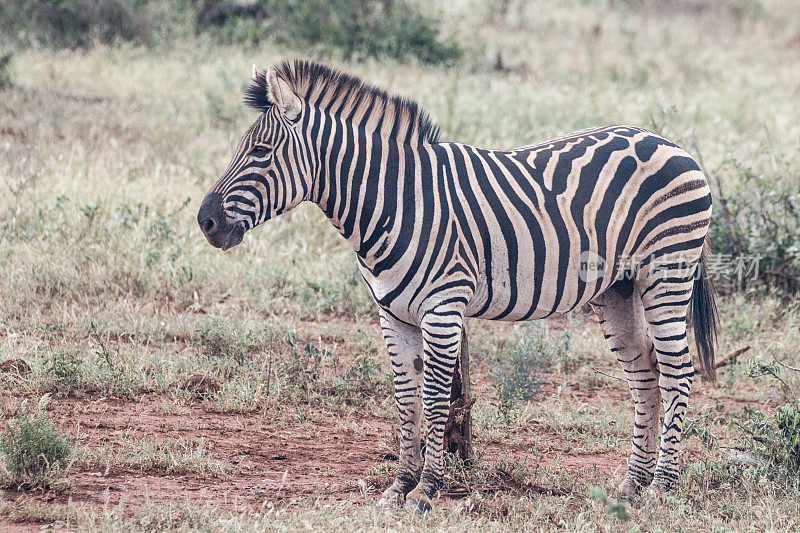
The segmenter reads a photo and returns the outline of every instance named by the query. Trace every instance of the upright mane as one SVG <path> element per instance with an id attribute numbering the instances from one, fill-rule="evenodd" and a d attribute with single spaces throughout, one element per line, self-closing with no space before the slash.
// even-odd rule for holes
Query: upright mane
<path id="1" fill-rule="evenodd" d="M 338 71 L 322 64 L 306 60 L 295 60 L 294 62 L 284 61 L 276 70 L 279 77 L 289 84 L 295 93 L 308 104 L 346 119 L 359 121 L 366 117 L 366 126 L 370 132 L 380 128 L 382 136 L 410 143 L 439 143 L 439 129 L 431 120 L 428 114 L 414 101 L 393 95 L 352 75 Z M 256 111 L 265 112 L 273 105 L 268 98 L 266 71 L 259 71 L 244 92 L 244 102 Z"/>

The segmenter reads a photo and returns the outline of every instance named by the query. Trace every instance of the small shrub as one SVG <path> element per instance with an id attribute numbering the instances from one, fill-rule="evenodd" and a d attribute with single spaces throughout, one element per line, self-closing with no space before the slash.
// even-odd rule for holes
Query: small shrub
<path id="1" fill-rule="evenodd" d="M 800 183 L 795 176 L 798 170 L 795 163 L 783 163 L 773 171 L 762 172 L 731 157 L 724 162 L 714 174 L 733 175 L 732 184 L 723 189 L 720 179 L 711 179 L 715 196 L 715 215 L 711 220 L 709 236 L 715 253 L 713 262 L 709 266 L 711 274 L 721 289 L 743 289 L 757 281 L 771 285 L 788 294 L 796 293 L 800 288 L 800 233 L 796 230 L 800 225 Z"/>
<path id="2" fill-rule="evenodd" d="M 566 360 L 570 345 L 570 337 L 565 331 L 553 340 L 547 327 L 536 324 L 525 327 L 524 332 L 513 345 L 487 358 L 489 373 L 497 390 L 497 400 L 501 410 L 509 410 L 516 400 L 529 401 L 536 397 L 545 383 L 543 375 L 555 362 Z"/>
<path id="3" fill-rule="evenodd" d="M 718 438 L 712 433 L 707 424 L 704 424 L 697 420 L 686 418 L 683 420 L 682 439 L 688 439 L 695 436 L 702 444 L 706 449 L 711 450 L 719 447 Z"/>
<path id="4" fill-rule="evenodd" d="M 341 292 L 332 286 L 329 281 L 324 281 L 317 283 L 307 281 L 305 290 L 301 291 L 303 303 L 311 306 L 320 312 L 327 313 L 332 313 L 335 309 L 341 298 Z"/>
<path id="5" fill-rule="evenodd" d="M 392 386 L 391 376 L 381 370 L 380 364 L 374 357 L 377 349 L 368 343 L 358 352 L 352 362 L 343 365 L 335 351 L 324 347 L 320 349 L 312 343 L 307 343 L 300 347 L 293 335 L 288 335 L 285 341 L 289 349 L 288 357 L 278 363 L 277 373 L 281 378 L 281 396 L 285 399 L 305 401 L 332 401 L 336 403 L 361 404 L 370 398 L 389 394 Z"/>
<path id="6" fill-rule="evenodd" d="M 44 362 L 44 370 L 53 379 L 53 389 L 59 393 L 69 395 L 74 394 L 80 391 L 84 384 L 83 361 L 78 351 L 54 351 Z"/>
<path id="7" fill-rule="evenodd" d="M 615 517 L 620 521 L 626 522 L 632 519 L 631 518 L 627 505 L 623 502 L 618 501 L 608 496 L 604 490 L 597 486 L 592 486 L 589 492 L 589 496 L 593 499 L 598 501 L 606 505 L 606 510 L 608 514 Z"/>
<path id="8" fill-rule="evenodd" d="M 200 345 L 204 354 L 211 359 L 222 360 L 229 359 L 240 365 L 250 361 L 255 354 L 266 349 L 270 341 L 269 332 L 252 330 L 220 321 L 213 321 L 203 326 L 199 331 Z"/>
<path id="9" fill-rule="evenodd" d="M 355 355 L 354 361 L 339 369 L 338 360 L 330 379 L 331 386 L 329 388 L 335 396 L 352 403 L 357 403 L 369 397 L 389 395 L 393 388 L 393 380 L 390 374 L 382 370 L 381 365 L 376 356 L 380 356 L 379 349 L 375 346 L 371 338 L 366 338 L 362 346 Z"/>
<path id="10" fill-rule="evenodd" d="M 6 430 L 0 437 L 0 449 L 5 461 L 5 468 L 12 475 L 11 483 L 28 488 L 48 488 L 58 476 L 65 471 L 72 449 L 70 439 L 59 432 L 46 417 L 26 415 L 14 420 L 9 421 Z"/>
<path id="11" fill-rule="evenodd" d="M 780 408 L 771 416 L 759 410 L 746 407 L 744 411 L 748 421 L 740 426 L 747 438 L 747 446 L 754 455 L 764 460 L 770 467 L 769 472 L 774 475 L 784 472 L 796 473 L 800 472 L 800 409 L 796 406 L 788 405 Z"/>
<path id="12" fill-rule="evenodd" d="M 769 375 L 779 381 L 785 388 L 793 399 L 792 403 L 779 407 L 774 414 L 770 415 L 747 406 L 743 409 L 747 421 L 739 426 L 747 438 L 747 446 L 752 453 L 770 466 L 770 474 L 790 473 L 796 475 L 800 470 L 800 401 L 785 379 L 781 377 L 781 366 L 776 362 L 767 365 L 754 357 L 750 362 L 747 373 L 750 377 Z"/>

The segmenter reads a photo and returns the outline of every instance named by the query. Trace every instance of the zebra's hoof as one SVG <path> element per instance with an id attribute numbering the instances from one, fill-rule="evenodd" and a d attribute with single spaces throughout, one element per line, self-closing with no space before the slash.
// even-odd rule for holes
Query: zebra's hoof
<path id="1" fill-rule="evenodd" d="M 657 474 L 649 488 L 650 489 L 661 494 L 666 494 L 672 492 L 675 488 L 677 484 L 676 480 L 660 477 Z"/>
<path id="2" fill-rule="evenodd" d="M 618 490 L 621 498 L 627 500 L 635 499 L 641 496 L 647 486 L 638 481 L 630 476 L 626 476 L 622 483 L 619 485 Z"/>
<path id="3" fill-rule="evenodd" d="M 405 493 L 395 487 L 396 483 L 395 483 L 383 492 L 380 498 L 376 504 L 376 507 L 380 508 L 384 508 L 398 507 L 403 505 L 405 501 Z"/>
<path id="4" fill-rule="evenodd" d="M 427 496 L 417 489 L 413 489 L 406 497 L 406 501 L 405 505 L 406 509 L 414 511 L 418 514 L 422 515 L 432 510 L 433 506 L 431 500 Z"/>
<path id="5" fill-rule="evenodd" d="M 398 502 L 382 497 L 375 503 L 375 507 L 379 509 L 388 509 L 396 506 Z"/>
<path id="6" fill-rule="evenodd" d="M 664 502 L 667 496 L 672 490 L 675 484 L 659 483 L 657 479 L 644 491 L 644 495 L 647 500 L 658 502 Z"/>
<path id="7" fill-rule="evenodd" d="M 375 506 L 380 509 L 387 509 L 402 506 L 405 500 L 402 495 L 394 493 L 396 494 L 387 495 L 385 494 L 376 502 Z"/>
<path id="8" fill-rule="evenodd" d="M 423 515 L 428 512 L 432 510 L 432 505 L 429 501 L 423 500 L 415 500 L 411 498 L 407 498 L 405 505 L 406 509 L 413 511 L 420 515 Z"/>

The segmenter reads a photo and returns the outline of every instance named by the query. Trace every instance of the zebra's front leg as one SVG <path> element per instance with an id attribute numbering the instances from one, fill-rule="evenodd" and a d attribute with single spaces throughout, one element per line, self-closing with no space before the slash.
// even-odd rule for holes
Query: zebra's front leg
<path id="1" fill-rule="evenodd" d="M 399 414 L 401 429 L 399 465 L 395 480 L 391 486 L 385 490 L 377 504 L 379 506 L 401 505 L 405 500 L 406 496 L 418 483 L 422 469 L 422 462 L 420 450 L 421 438 L 422 397 L 421 393 L 422 359 L 423 352 L 422 333 L 420 328 L 402 323 L 381 312 L 381 326 L 390 357 L 394 377 L 395 401 Z"/>
<path id="2" fill-rule="evenodd" d="M 450 394 L 455 366 L 461 343 L 463 320 L 463 310 L 441 308 L 426 313 L 422 326 L 424 361 L 423 388 L 423 405 L 427 428 L 424 466 L 419 484 L 407 495 L 406 507 L 422 513 L 432 510 L 432 499 L 443 484 L 444 454 L 443 444 L 444 430 L 448 418 L 450 405 Z"/>

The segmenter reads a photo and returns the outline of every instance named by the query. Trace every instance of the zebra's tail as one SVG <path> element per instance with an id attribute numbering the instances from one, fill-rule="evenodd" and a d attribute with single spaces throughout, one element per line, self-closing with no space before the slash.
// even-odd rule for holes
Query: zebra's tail
<path id="1" fill-rule="evenodd" d="M 697 352 L 699 356 L 701 370 L 704 376 L 712 383 L 716 382 L 715 351 L 715 345 L 717 341 L 717 330 L 719 322 L 717 304 L 716 306 L 714 287 L 709 277 L 707 268 L 710 249 L 708 240 L 706 240 L 701 257 L 698 264 L 695 276 L 690 306 L 691 310 L 691 316 Z"/>

